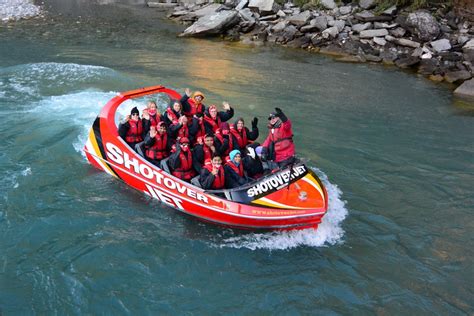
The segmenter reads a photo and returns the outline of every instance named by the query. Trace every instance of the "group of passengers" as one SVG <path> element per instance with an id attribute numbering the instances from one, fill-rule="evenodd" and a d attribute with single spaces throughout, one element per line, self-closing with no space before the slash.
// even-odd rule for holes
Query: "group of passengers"
<path id="1" fill-rule="evenodd" d="M 294 146 L 292 138 L 291 122 L 278 107 L 269 117 L 269 135 L 261 146 L 255 142 L 259 135 L 258 120 L 255 116 L 251 123 L 251 130 L 245 126 L 244 118 L 239 118 L 232 124 L 227 123 L 234 115 L 234 110 L 227 102 L 223 102 L 223 108 L 220 112 L 215 105 L 205 106 L 202 102 L 205 96 L 198 90 L 191 95 L 190 89 L 186 89 L 180 100 L 173 100 L 164 113 L 160 114 L 154 101 L 149 101 L 140 118 L 138 109 L 134 107 L 131 112 L 119 126 L 119 134 L 127 143 L 131 147 L 153 164 L 160 167 L 161 161 L 167 159 L 166 163 L 173 175 L 188 182 L 199 174 L 198 180 L 201 187 L 208 190 L 229 189 L 240 186 L 260 177 L 264 174 L 264 167 L 262 161 L 271 160 L 274 168 L 282 167 L 294 162 Z"/>

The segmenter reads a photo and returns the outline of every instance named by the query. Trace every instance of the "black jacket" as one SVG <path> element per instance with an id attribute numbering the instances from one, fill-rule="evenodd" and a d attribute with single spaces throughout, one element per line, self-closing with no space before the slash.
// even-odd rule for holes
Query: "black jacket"
<path id="1" fill-rule="evenodd" d="M 224 167 L 225 173 L 225 185 L 227 189 L 235 188 L 247 183 L 248 182 L 244 175 L 244 177 L 240 177 L 231 167 L 226 164 Z"/>

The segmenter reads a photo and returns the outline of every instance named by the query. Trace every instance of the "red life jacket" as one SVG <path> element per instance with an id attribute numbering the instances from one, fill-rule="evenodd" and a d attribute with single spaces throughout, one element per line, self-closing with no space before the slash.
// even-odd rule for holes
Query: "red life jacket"
<path id="1" fill-rule="evenodd" d="M 204 163 L 207 159 L 211 160 L 212 158 L 212 150 L 208 146 L 204 144 L 205 145 L 202 145 L 203 150 L 204 154 Z"/>
<path id="2" fill-rule="evenodd" d="M 182 150 L 179 155 L 180 163 L 180 167 L 172 171 L 172 174 L 177 177 L 184 180 L 189 180 L 195 176 L 195 172 L 192 166 L 192 154 L 190 150 L 185 154 Z"/>
<path id="3" fill-rule="evenodd" d="M 218 170 L 218 174 L 214 176 L 214 180 L 212 185 L 212 189 L 223 189 L 225 185 L 225 179 L 224 170 L 222 166 L 220 166 Z M 212 164 L 208 165 L 205 165 L 203 168 L 207 169 L 210 173 L 212 172 L 213 168 Z"/>
<path id="4" fill-rule="evenodd" d="M 239 166 L 237 166 L 231 161 L 230 161 L 225 164 L 229 166 L 241 177 L 243 177 L 244 176 L 243 163 L 240 163 Z"/>
<path id="5" fill-rule="evenodd" d="M 201 121 L 199 124 L 199 128 L 194 138 L 196 141 L 198 137 L 204 137 L 206 133 L 205 130 L 204 121 Z"/>
<path id="6" fill-rule="evenodd" d="M 194 100 L 190 98 L 189 100 L 188 98 L 188 102 L 190 106 L 190 111 L 188 112 L 183 112 L 183 114 L 187 116 L 189 120 L 192 120 L 193 116 L 198 113 L 202 113 L 203 111 L 202 103 L 201 103 L 196 106 L 196 104 Z"/>
<path id="7" fill-rule="evenodd" d="M 172 123 L 172 124 L 176 124 L 178 122 L 178 118 L 179 118 L 176 114 L 171 107 L 168 107 L 166 111 L 167 114 L 169 119 Z"/>
<path id="8" fill-rule="evenodd" d="M 230 124 L 230 134 L 234 136 L 237 140 L 238 146 L 241 148 L 239 149 L 244 149 L 248 143 L 247 136 L 247 134 L 245 128 L 242 128 L 242 133 L 241 133 L 237 130 L 236 126 L 232 124 L 231 126 Z"/>
<path id="9" fill-rule="evenodd" d="M 166 157 L 168 157 L 169 154 L 167 148 L 167 142 L 168 138 L 166 133 L 162 135 L 161 135 L 157 133 L 154 144 L 149 148 L 146 151 L 146 157 L 147 157 L 154 160 L 160 160 Z"/>
<path id="10" fill-rule="evenodd" d="M 204 115 L 204 120 L 212 126 L 213 133 L 214 132 L 219 128 L 221 123 L 221 119 L 220 119 L 219 115 L 217 115 L 215 120 L 208 115 L 206 115 L 208 114 Z"/>
<path id="11" fill-rule="evenodd" d="M 161 120 L 161 114 L 160 116 L 157 112 L 157 114 L 153 115 L 155 116 L 149 115 L 150 117 L 151 126 L 157 126 L 157 125 Z"/>
<path id="12" fill-rule="evenodd" d="M 189 138 L 189 129 L 187 125 L 182 125 L 182 126 L 178 131 L 177 141 L 178 139 L 179 141 L 179 139 L 184 137 Z"/>
<path id="13" fill-rule="evenodd" d="M 269 135 L 265 141 L 263 146 L 268 146 L 272 141 L 274 144 L 274 151 L 275 155 L 274 160 L 275 162 L 279 162 L 289 158 L 295 155 L 295 147 L 293 141 L 293 135 L 291 127 L 291 122 L 292 121 L 288 120 L 279 127 L 274 129 L 270 131 Z"/>
<path id="14" fill-rule="evenodd" d="M 129 120 L 128 122 L 130 126 L 130 127 L 127 132 L 125 139 L 127 143 L 135 143 L 140 142 L 143 140 L 142 136 L 143 130 L 142 121 L 140 120 L 137 121 L 133 120 Z"/>

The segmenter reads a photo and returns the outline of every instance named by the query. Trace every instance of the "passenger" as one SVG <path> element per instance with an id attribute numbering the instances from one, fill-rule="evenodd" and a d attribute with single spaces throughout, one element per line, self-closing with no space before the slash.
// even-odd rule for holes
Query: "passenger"
<path id="1" fill-rule="evenodd" d="M 236 149 L 240 151 L 244 151 L 247 145 L 258 138 L 259 134 L 258 128 L 257 126 L 258 122 L 258 118 L 254 117 L 252 121 L 252 132 L 250 132 L 248 128 L 244 126 L 244 122 L 243 118 L 238 118 L 234 125 L 230 125 L 230 133 L 229 138 L 230 138 L 229 142 L 230 146 L 229 145 L 230 150 Z"/>
<path id="2" fill-rule="evenodd" d="M 169 126 L 177 123 L 179 118 L 183 115 L 182 110 L 182 106 L 180 102 L 175 100 L 172 103 L 167 109 L 164 115 L 163 114 L 163 119 L 167 124 Z"/>
<path id="3" fill-rule="evenodd" d="M 159 166 L 160 161 L 165 158 L 169 156 L 171 149 L 172 145 L 172 141 L 168 134 L 165 122 L 159 122 L 156 128 L 153 124 L 150 128 L 150 132 L 146 135 L 144 144 L 146 149 L 145 156 L 148 161 L 157 166 Z"/>
<path id="4" fill-rule="evenodd" d="M 240 151 L 236 150 L 231 151 L 229 156 L 230 160 L 226 164 L 224 168 L 225 172 L 225 178 L 226 188 L 230 189 L 233 188 L 238 187 L 248 182 L 244 174 L 243 164 L 241 162 L 241 156 Z"/>
<path id="5" fill-rule="evenodd" d="M 220 156 L 214 156 L 211 161 L 211 163 L 206 163 L 204 167 L 201 170 L 199 180 L 202 188 L 206 190 L 217 190 L 225 188 L 225 172 L 222 166 L 222 161 Z"/>
<path id="6" fill-rule="evenodd" d="M 228 156 L 231 150 L 230 151 L 230 146 L 229 141 L 232 141 L 229 137 L 230 132 L 228 123 L 224 122 L 225 123 L 221 123 L 221 127 L 215 131 L 214 138 L 214 142 L 221 150 L 222 155 L 220 156 L 224 157 Z"/>
<path id="7" fill-rule="evenodd" d="M 189 138 L 184 137 L 179 140 L 179 142 L 176 147 L 176 152 L 170 155 L 168 162 L 168 165 L 172 174 L 173 175 L 181 179 L 189 182 L 196 174 L 193 168 L 192 158 L 192 154 L 190 149 Z"/>
<path id="8" fill-rule="evenodd" d="M 203 93 L 199 91 L 195 91 L 192 96 L 192 101 L 188 100 L 191 96 L 191 91 L 189 88 L 185 88 L 185 93 L 182 97 L 180 101 L 182 105 L 183 109 L 183 113 L 188 117 L 188 121 L 192 119 L 194 115 L 199 114 L 204 115 L 205 110 L 205 106 L 202 102 L 204 98 L 204 97 Z"/>
<path id="9" fill-rule="evenodd" d="M 131 114 L 126 116 L 125 121 L 119 125 L 118 132 L 121 138 L 125 140 L 130 147 L 135 150 L 135 146 L 143 141 L 144 135 L 144 131 L 142 121 L 140 120 L 139 113 L 137 106 L 131 109 Z"/>
<path id="10" fill-rule="evenodd" d="M 220 156 L 221 154 L 220 147 L 214 143 L 214 136 L 211 134 L 207 134 L 204 138 L 204 144 L 196 144 L 193 149 L 193 161 L 194 169 L 199 173 L 204 166 L 205 162 L 210 159 L 214 156 Z"/>
<path id="11" fill-rule="evenodd" d="M 219 128 L 221 123 L 227 121 L 233 117 L 234 111 L 227 102 L 223 102 L 224 111 L 217 111 L 217 107 L 215 105 L 211 105 L 205 112 L 204 117 L 204 123 L 206 130 L 206 134 L 213 133 Z"/>
<path id="12" fill-rule="evenodd" d="M 169 128 L 171 137 L 174 139 L 178 140 L 183 137 L 194 140 L 195 139 L 196 133 L 198 130 L 197 122 L 195 120 L 191 126 L 188 125 L 188 118 L 184 115 L 179 118 L 177 123 L 176 124 L 172 124 Z"/>
<path id="13" fill-rule="evenodd" d="M 147 105 L 147 108 L 143 110 L 142 115 L 142 119 L 143 127 L 145 132 L 145 136 L 150 130 L 150 126 L 156 126 L 161 120 L 161 115 L 157 110 L 157 106 L 155 102 L 153 101 L 149 101 Z"/>
<path id="14" fill-rule="evenodd" d="M 270 130 L 268 136 L 262 145 L 263 149 L 262 156 L 263 160 L 269 160 L 275 162 L 280 169 L 294 162 L 295 158 L 295 147 L 293 141 L 293 136 L 291 120 L 289 120 L 280 108 L 275 108 L 275 112 L 271 113 L 268 118 L 269 122 L 268 127 Z"/>
<path id="15" fill-rule="evenodd" d="M 200 138 L 202 139 L 206 135 L 205 130 L 204 122 L 202 113 L 197 113 L 192 117 L 191 124 L 188 123 L 191 137 L 190 138 L 191 143 L 193 146 L 198 142 L 196 141 Z"/>
<path id="16" fill-rule="evenodd" d="M 264 172 L 264 168 L 261 160 L 259 156 L 261 155 L 262 147 L 260 146 L 257 147 L 258 143 L 255 143 L 247 147 L 247 154 L 243 159 L 242 157 L 242 162 L 244 170 L 247 174 L 247 176 L 253 179 L 257 179 L 263 176 Z"/>

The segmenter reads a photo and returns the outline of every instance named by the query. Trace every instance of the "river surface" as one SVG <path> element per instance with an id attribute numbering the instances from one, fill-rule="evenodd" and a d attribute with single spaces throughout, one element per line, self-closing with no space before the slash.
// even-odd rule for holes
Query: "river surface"
<path id="1" fill-rule="evenodd" d="M 338 63 L 329 58 L 303 51 L 271 47 L 252 47 L 212 40 L 182 39 L 175 36 L 183 28 L 160 17 L 156 10 L 136 8 L 85 5 L 86 1 L 50 1 L 62 17 L 28 20 L 0 26 L 0 244 L 0 314 L 80 315 L 232 314 L 409 315 L 472 315 L 474 298 L 474 118 L 471 105 L 454 101 L 449 88 L 399 70 L 378 65 Z M 205 92 L 207 104 L 228 100 L 248 123 L 256 115 L 263 135 L 266 117 L 275 106 L 281 107 L 293 122 L 297 149 L 326 183 L 330 199 L 330 208 L 318 231 L 263 233 L 243 232 L 209 225 L 164 206 L 90 166 L 81 151 L 91 124 L 103 105 L 118 92 L 160 83 L 183 92 L 185 86 Z M 64 14 L 73 8 L 77 14 Z"/>

